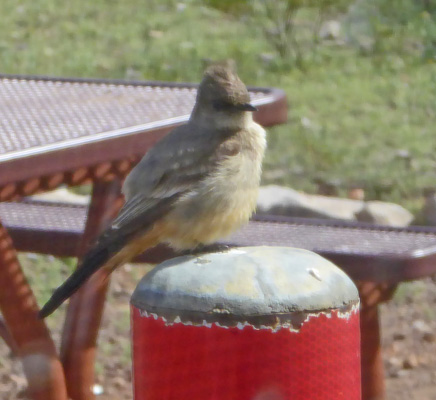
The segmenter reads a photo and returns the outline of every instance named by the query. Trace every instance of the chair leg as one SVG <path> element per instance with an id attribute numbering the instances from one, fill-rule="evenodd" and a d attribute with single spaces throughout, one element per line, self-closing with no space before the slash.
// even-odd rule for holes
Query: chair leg
<path id="1" fill-rule="evenodd" d="M 68 395 L 73 400 L 90 400 L 94 398 L 92 387 L 94 383 L 94 368 L 97 338 L 102 316 L 109 279 L 106 271 L 101 270 L 96 272 L 71 299 L 69 303 L 65 322 L 61 347 L 61 359 L 64 367 L 67 384 Z M 90 244 L 114 217 L 121 206 L 122 200 L 120 195 L 121 185 L 120 180 L 108 182 L 95 182 L 85 230 L 83 237 L 79 254 L 83 254 Z"/>
<path id="2" fill-rule="evenodd" d="M 381 349 L 381 340 L 378 308 L 379 304 L 390 299 L 396 289 L 396 285 L 379 284 L 371 282 L 360 282 L 357 284 L 361 301 L 360 321 L 361 329 L 361 359 L 362 381 L 362 400 L 385 400 L 385 389 L 383 359 Z"/>
<path id="3" fill-rule="evenodd" d="M 36 400 L 67 400 L 65 381 L 61 363 L 57 355 L 55 347 L 44 321 L 37 318 L 38 305 L 31 289 L 27 282 L 17 258 L 16 252 L 9 234 L 0 222 L 0 308 L 7 326 L 7 330 L 16 345 L 17 351 L 22 361 L 24 372 L 28 381 L 28 392 L 31 399 Z"/>

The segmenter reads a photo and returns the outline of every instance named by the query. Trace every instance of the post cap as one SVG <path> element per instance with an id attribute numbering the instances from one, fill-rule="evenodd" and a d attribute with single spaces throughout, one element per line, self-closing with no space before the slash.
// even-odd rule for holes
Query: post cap
<path id="1" fill-rule="evenodd" d="M 357 289 L 349 277 L 331 262 L 310 251 L 286 247 L 273 247 L 262 246 L 236 248 L 223 252 L 204 254 L 197 256 L 184 256 L 165 261 L 143 277 L 132 296 L 131 304 L 140 310 L 157 314 L 169 320 L 178 318 L 182 321 L 210 321 L 233 325 L 237 321 L 250 321 L 256 325 L 272 323 L 291 314 L 298 314 L 337 309 L 347 309 L 358 304 L 359 299 Z"/>

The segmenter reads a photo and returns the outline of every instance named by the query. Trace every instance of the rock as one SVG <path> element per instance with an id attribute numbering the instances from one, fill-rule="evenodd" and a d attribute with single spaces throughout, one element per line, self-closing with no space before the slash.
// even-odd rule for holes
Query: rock
<path id="1" fill-rule="evenodd" d="M 383 225 L 396 226 L 400 227 L 403 226 L 408 226 L 413 220 L 413 215 L 407 210 L 397 204 L 378 201 L 370 201 L 365 203 L 361 210 L 356 215 L 357 221 L 374 223 Z"/>
<path id="2" fill-rule="evenodd" d="M 139 80 L 143 79 L 142 73 L 134 68 L 130 67 L 126 68 L 125 77 L 128 80 Z"/>
<path id="3" fill-rule="evenodd" d="M 97 396 L 102 395 L 104 393 L 104 389 L 102 385 L 98 384 L 94 384 L 92 387 L 92 393 Z"/>
<path id="4" fill-rule="evenodd" d="M 368 1 L 362 0 L 355 0 L 348 8 L 348 10 L 345 15 L 341 19 L 344 33 L 345 41 L 354 46 L 367 53 L 372 52 L 376 41 L 374 35 L 374 28 L 372 23 L 373 19 L 373 10 L 371 10 L 371 5 Z"/>
<path id="5" fill-rule="evenodd" d="M 271 214 L 300 217 L 355 220 L 355 213 L 359 211 L 362 207 L 362 202 L 353 200 L 315 195 L 309 195 L 290 188 L 273 185 L 260 187 L 257 208 L 258 214 Z"/>
<path id="6" fill-rule="evenodd" d="M 376 201 L 364 202 L 360 200 L 314 195 L 309 195 L 290 188 L 274 185 L 268 185 L 260 188 L 257 206 L 257 210 L 258 214 L 270 214 L 299 217 L 331 219 L 355 221 L 360 220 L 392 226 L 407 226 L 411 222 L 413 218 L 412 214 L 397 204 L 380 202 Z"/>
<path id="7" fill-rule="evenodd" d="M 387 361 L 387 366 L 390 367 L 400 368 L 402 365 L 402 361 L 397 357 L 390 357 Z"/>
<path id="8" fill-rule="evenodd" d="M 402 365 L 404 369 L 411 369 L 416 368 L 419 364 L 418 358 L 414 354 L 410 354 L 408 357 L 403 360 L 403 365 Z"/>
<path id="9" fill-rule="evenodd" d="M 111 335 L 106 338 L 107 343 L 112 344 L 118 343 L 118 339 L 115 335 Z"/>
<path id="10" fill-rule="evenodd" d="M 114 387 L 118 389 L 123 388 L 127 386 L 127 383 L 122 377 L 118 376 L 116 377 L 114 377 L 112 381 Z"/>
<path id="11" fill-rule="evenodd" d="M 130 294 L 130 290 L 126 289 L 123 285 L 123 284 L 119 282 L 114 280 L 114 281 L 111 286 L 111 291 L 112 295 L 116 298 L 120 298 L 124 296 L 127 296 L 127 298 Z"/>
<path id="12" fill-rule="evenodd" d="M 313 124 L 311 120 L 307 117 L 303 116 L 300 121 L 302 126 L 307 129 L 309 129 L 313 127 Z"/>
<path id="13" fill-rule="evenodd" d="M 270 180 L 279 180 L 285 178 L 287 175 L 287 171 L 281 168 L 278 168 L 274 169 L 268 169 L 270 170 L 264 172 L 263 175 L 264 178 Z M 298 171 L 296 171 L 296 174 L 298 174 Z"/>
<path id="14" fill-rule="evenodd" d="M 402 332 L 395 332 L 393 335 L 393 340 L 397 341 L 401 341 L 405 339 L 406 337 L 406 335 Z"/>
<path id="15" fill-rule="evenodd" d="M 425 321 L 421 320 L 416 320 L 412 323 L 412 327 L 418 332 L 422 334 L 427 333 L 433 333 L 433 331 L 432 329 Z"/>
<path id="16" fill-rule="evenodd" d="M 341 32 L 341 23 L 335 20 L 328 20 L 323 23 L 319 31 L 319 36 L 321 39 L 328 40 L 335 40 L 339 39 Z"/>
<path id="17" fill-rule="evenodd" d="M 393 377 L 397 377 L 400 375 L 398 374 L 401 369 L 403 364 L 401 360 L 399 358 L 395 357 L 390 357 L 386 362 L 386 369 L 388 376 Z"/>
<path id="18" fill-rule="evenodd" d="M 342 183 L 339 179 L 331 179 L 327 180 L 323 179 L 316 179 L 315 177 L 314 181 L 317 185 L 317 195 L 325 196 L 330 197 L 334 197 L 338 195 L 338 189 L 341 187 Z"/>
<path id="19" fill-rule="evenodd" d="M 409 160 L 411 159 L 411 155 L 409 150 L 405 149 L 398 149 L 395 153 L 396 157 Z"/>
<path id="20" fill-rule="evenodd" d="M 395 369 L 396 370 L 387 370 L 387 375 L 391 378 L 398 378 L 399 374 L 398 375 L 399 370 Z"/>
<path id="21" fill-rule="evenodd" d="M 18 375 L 13 373 L 11 374 L 10 375 L 10 380 L 15 383 L 16 387 L 21 388 L 25 388 L 27 385 L 27 381 L 25 377 L 21 375 Z"/>
<path id="22" fill-rule="evenodd" d="M 90 196 L 79 195 L 74 193 L 70 191 L 66 188 L 58 188 L 58 189 L 51 191 L 31 196 L 30 198 L 37 200 L 52 202 L 71 203 L 83 205 L 89 204 Z"/>
<path id="23" fill-rule="evenodd" d="M 178 3 L 177 3 L 176 7 L 176 11 L 179 13 L 184 11 L 186 9 L 187 5 L 184 3 L 180 3 L 182 2 Z"/>
<path id="24" fill-rule="evenodd" d="M 23 389 L 17 392 L 16 398 L 19 399 L 25 399 L 23 400 L 29 399 L 29 394 L 27 388 L 25 389 Z"/>
<path id="25" fill-rule="evenodd" d="M 353 188 L 348 191 L 348 197 L 349 199 L 358 200 L 364 200 L 365 196 L 365 191 L 361 188 Z"/>
<path id="26" fill-rule="evenodd" d="M 277 56 L 271 53 L 261 53 L 259 56 L 259 58 L 264 65 L 270 65 L 275 61 L 276 57 Z"/>
<path id="27" fill-rule="evenodd" d="M 397 377 L 402 378 L 400 377 L 404 377 L 408 375 L 409 375 L 409 371 L 404 369 L 400 369 L 397 374 Z"/>
<path id="28" fill-rule="evenodd" d="M 431 225 L 436 225 L 436 193 L 433 188 L 433 190 L 428 190 L 425 194 L 425 200 L 424 205 L 421 212 L 426 224 Z"/>
<path id="29" fill-rule="evenodd" d="M 436 340 L 436 334 L 433 332 L 425 332 L 422 337 L 424 341 L 431 343 L 435 342 Z"/>
<path id="30" fill-rule="evenodd" d="M 430 325 L 429 325 L 425 322 L 421 320 L 417 320 L 413 322 L 412 326 L 421 336 L 422 340 L 423 340 L 430 343 L 436 341 L 436 334 Z"/>
<path id="31" fill-rule="evenodd" d="M 149 33 L 149 37 L 153 38 L 154 39 L 159 39 L 163 37 L 164 33 L 163 31 L 155 30 L 150 30 Z"/>

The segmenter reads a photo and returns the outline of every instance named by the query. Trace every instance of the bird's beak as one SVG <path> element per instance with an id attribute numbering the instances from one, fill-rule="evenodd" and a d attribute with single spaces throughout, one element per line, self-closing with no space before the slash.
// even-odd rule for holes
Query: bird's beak
<path id="1" fill-rule="evenodd" d="M 244 104 L 240 104 L 236 105 L 236 108 L 241 111 L 245 111 L 252 112 L 257 111 L 257 108 L 249 103 L 242 103 Z"/>

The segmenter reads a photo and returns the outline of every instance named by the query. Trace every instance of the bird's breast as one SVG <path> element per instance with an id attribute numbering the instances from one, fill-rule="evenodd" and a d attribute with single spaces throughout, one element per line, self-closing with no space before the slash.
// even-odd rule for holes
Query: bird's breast
<path id="1" fill-rule="evenodd" d="M 199 183 L 195 188 L 180 199 L 176 204 L 173 210 L 166 216 L 166 224 L 170 230 L 168 242 L 174 247 L 183 249 L 195 247 L 200 244 L 207 244 L 212 243 L 221 238 L 227 236 L 247 221 L 255 210 L 261 173 L 261 166 L 264 149 L 264 136 L 258 138 L 260 143 L 256 142 L 254 147 L 246 143 L 237 154 L 224 158 L 213 173 Z M 256 132 L 263 135 L 263 129 L 259 127 L 262 131 Z"/>

